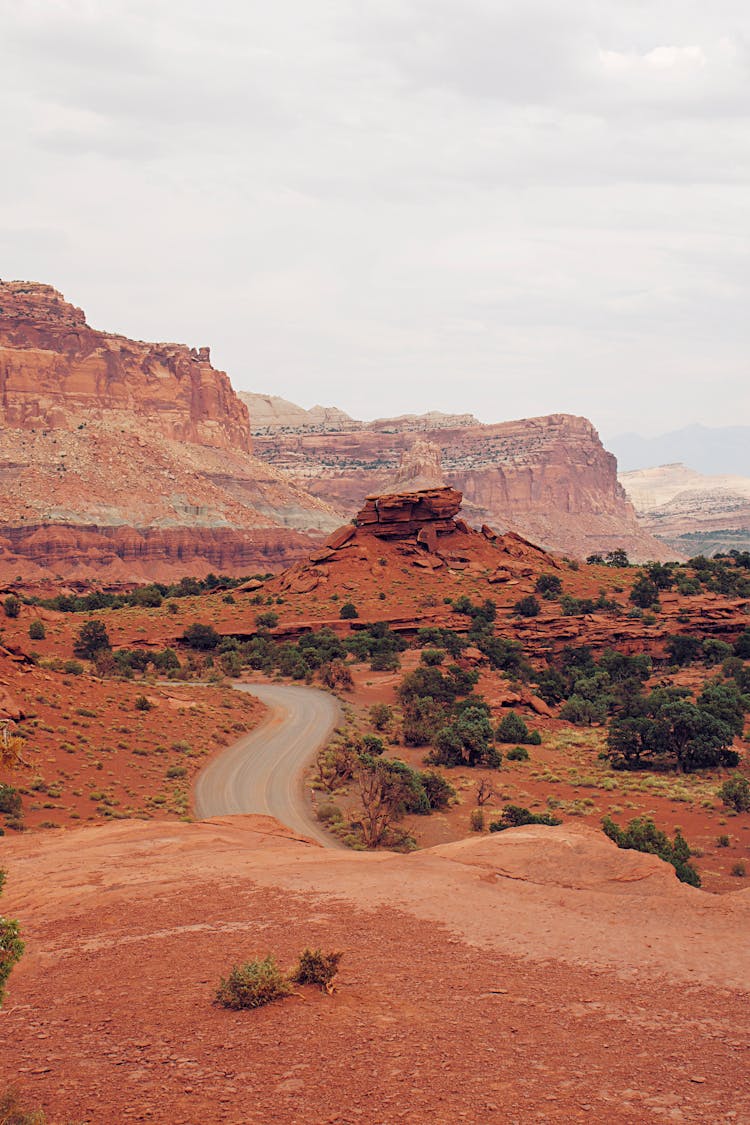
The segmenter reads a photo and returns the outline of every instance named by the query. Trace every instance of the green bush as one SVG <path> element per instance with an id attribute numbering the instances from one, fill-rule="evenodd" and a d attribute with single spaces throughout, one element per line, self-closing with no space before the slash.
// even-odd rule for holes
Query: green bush
<path id="1" fill-rule="evenodd" d="M 537 616 L 542 608 L 538 600 L 534 595 L 529 595 L 519 600 L 514 604 L 513 611 L 515 615 L 529 618 Z"/>
<path id="2" fill-rule="evenodd" d="M 358 618 L 359 615 L 356 606 L 351 601 L 347 601 L 341 606 L 339 614 L 341 619 L 353 619 Z"/>
<path id="3" fill-rule="evenodd" d="M 503 743 L 512 743 L 537 745 L 541 744 L 541 735 L 536 731 L 530 731 L 523 718 L 511 710 L 503 717 L 498 726 L 496 732 L 497 739 Z"/>
<path id="4" fill-rule="evenodd" d="M 718 791 L 718 795 L 725 806 L 733 809 L 737 812 L 750 811 L 750 782 L 740 774 L 735 774 L 733 777 L 724 782 Z"/>
<path id="5" fill-rule="evenodd" d="M 84 659 L 94 659 L 99 652 L 111 649 L 111 644 L 106 627 L 101 621 L 91 619 L 85 622 L 78 631 L 74 644 L 73 651 L 75 656 Z"/>
<path id="6" fill-rule="evenodd" d="M 506 759 L 509 761 L 529 761 L 529 754 L 527 749 L 523 746 L 517 745 L 506 752 Z"/>
<path id="7" fill-rule="evenodd" d="M 19 599 L 15 594 L 10 594 L 4 599 L 3 606 L 5 616 L 9 618 L 18 618 L 21 604 Z"/>
<path id="8" fill-rule="evenodd" d="M 562 583 L 560 578 L 556 575 L 547 573 L 540 575 L 535 585 L 535 590 L 544 598 L 548 600 L 560 595 L 562 592 Z"/>
<path id="9" fill-rule="evenodd" d="M 699 888 L 701 884 L 700 876 L 694 867 L 688 862 L 691 854 L 690 848 L 678 829 L 672 842 L 664 832 L 656 828 L 652 819 L 644 816 L 633 819 L 624 829 L 620 827 L 607 815 L 602 822 L 603 829 L 606 835 L 616 843 L 619 848 L 638 851 L 656 855 L 673 866 L 679 880 Z"/>
<path id="10" fill-rule="evenodd" d="M 0 783 L 0 813 L 10 816 L 17 819 L 22 815 L 22 799 L 17 789 L 7 784 Z"/>
<path id="11" fill-rule="evenodd" d="M 46 631 L 43 622 L 39 619 L 34 619 L 29 623 L 28 633 L 30 640 L 43 640 L 46 636 Z"/>
<path id="12" fill-rule="evenodd" d="M 135 698 L 134 705 L 135 709 L 142 711 L 149 711 L 153 708 L 153 704 L 145 695 L 140 695 Z"/>
<path id="13" fill-rule="evenodd" d="M 6 984 L 13 967 L 21 957 L 25 946 L 20 939 L 19 927 L 17 921 L 0 917 L 0 1007 L 3 1002 Z M 2 893 L 6 873 L 0 869 L 0 893 Z"/>
<path id="14" fill-rule="evenodd" d="M 290 979 L 295 983 L 303 985 L 307 984 L 319 986 L 324 991 L 330 994 L 333 990 L 332 982 L 338 971 L 338 967 L 343 954 L 339 952 L 323 953 L 319 948 L 314 950 L 305 947 L 300 956 L 298 965 Z"/>
<path id="15" fill-rule="evenodd" d="M 181 639 L 187 646 L 199 651 L 211 651 L 217 647 L 221 638 L 217 631 L 209 624 L 195 622 L 185 628 Z"/>
<path id="16" fill-rule="evenodd" d="M 562 821 L 548 813 L 534 814 L 528 808 L 512 805 L 506 805 L 499 820 L 491 822 L 488 829 L 492 832 L 499 832 L 510 828 L 528 825 L 537 825 L 556 826 L 561 825 Z"/>
<path id="17" fill-rule="evenodd" d="M 258 627 L 262 629 L 269 629 L 273 628 L 278 624 L 279 618 L 278 614 L 272 610 L 268 610 L 256 615 L 255 622 Z"/>
<path id="18" fill-rule="evenodd" d="M 292 991 L 289 983 L 276 964 L 272 956 L 268 954 L 267 958 L 253 960 L 240 965 L 233 966 L 227 978 L 222 978 L 215 997 L 215 1002 L 224 1007 L 236 1010 L 245 1009 L 255 1009 L 289 995 Z"/>

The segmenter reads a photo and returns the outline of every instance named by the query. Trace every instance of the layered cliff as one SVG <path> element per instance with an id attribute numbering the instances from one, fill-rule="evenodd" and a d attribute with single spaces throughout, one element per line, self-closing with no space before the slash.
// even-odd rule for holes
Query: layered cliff
<path id="1" fill-rule="evenodd" d="M 735 549 L 750 550 L 750 478 L 733 475 L 710 476 L 697 472 L 680 463 L 621 473 L 620 480 L 633 504 L 643 525 L 675 551 L 692 555 Z"/>
<path id="2" fill-rule="evenodd" d="M 227 376 L 211 366 L 208 349 L 140 342 L 91 329 L 82 313 L 49 286 L 22 282 L 0 282 L 0 512 L 0 578 L 59 576 L 121 580 L 155 578 L 220 569 L 233 574 L 293 561 L 340 521 L 326 503 L 252 455 L 248 410 L 235 394 Z"/>
<path id="3" fill-rule="evenodd" d="M 618 478 L 615 458 L 604 449 L 594 427 L 584 418 L 560 414 L 492 425 L 464 424 L 448 427 L 441 425 L 418 432 L 440 449 L 446 483 L 463 492 L 465 517 L 473 524 L 489 523 L 504 530 L 515 530 L 549 549 L 580 557 L 622 545 L 634 559 L 667 557 L 674 553 L 642 528 Z M 361 495 L 384 491 L 397 469 L 402 452 L 415 442 L 412 424 L 403 429 L 393 419 L 387 428 L 381 421 L 362 429 L 323 433 L 276 433 L 255 437 L 255 454 L 291 475 L 299 483 L 336 506 L 343 517 L 350 517 L 356 512 Z"/>

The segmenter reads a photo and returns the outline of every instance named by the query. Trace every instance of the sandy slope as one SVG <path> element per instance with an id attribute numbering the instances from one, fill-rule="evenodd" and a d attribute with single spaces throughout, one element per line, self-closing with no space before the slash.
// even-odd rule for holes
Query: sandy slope
<path id="1" fill-rule="evenodd" d="M 681 886 L 656 858 L 618 851 L 601 834 L 583 828 L 523 829 L 405 856 L 332 852 L 294 837 L 270 819 L 237 817 L 191 825 L 123 823 L 4 842 L 3 863 L 10 873 L 5 907 L 22 921 L 30 948 L 14 975 L 0 1026 L 5 1044 L 0 1069 L 55 1114 L 93 1122 L 427 1122 L 488 1121 L 749 1122 L 750 1104 L 746 1081 L 750 1028 L 747 1008 L 749 893 L 715 897 Z M 313 992 L 255 1013 L 229 1013 L 210 1005 L 217 978 L 237 959 L 271 950 L 287 965 L 307 943 L 344 950 L 339 992 L 331 999 Z"/>

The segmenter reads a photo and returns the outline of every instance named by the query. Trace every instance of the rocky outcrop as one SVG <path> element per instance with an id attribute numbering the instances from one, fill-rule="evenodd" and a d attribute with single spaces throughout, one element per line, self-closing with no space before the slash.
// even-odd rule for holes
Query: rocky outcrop
<path id="1" fill-rule="evenodd" d="M 234 393 L 227 375 L 211 367 L 208 348 L 192 349 L 180 344 L 139 342 L 89 328 L 83 312 L 65 301 L 61 294 L 49 286 L 24 282 L 0 282 L 0 424 L 12 428 L 70 430 L 91 424 L 158 433 L 168 439 L 245 452 L 250 450 L 248 410 Z"/>
<path id="2" fill-rule="evenodd" d="M 356 421 L 343 411 L 335 407 L 314 406 L 308 410 L 278 396 L 249 392 L 238 392 L 238 397 L 247 406 L 250 416 L 252 434 L 270 434 L 278 431 L 287 432 L 327 432 L 361 428 L 362 423 Z"/>
<path id="3" fill-rule="evenodd" d="M 616 459 L 603 448 L 594 426 L 584 418 L 560 414 L 493 425 L 467 425 L 432 429 L 419 434 L 440 449 L 446 483 L 463 493 L 465 518 L 475 526 L 486 523 L 504 530 L 514 530 L 551 550 L 579 557 L 621 546 L 635 559 L 673 557 L 672 552 L 640 526 L 633 507 L 617 479 Z M 356 513 L 360 496 L 388 491 L 403 453 L 414 445 L 414 433 L 407 428 L 375 429 L 373 423 L 365 429 L 320 434 L 302 433 L 276 434 L 255 438 L 256 455 L 290 474 L 297 482 L 332 503 L 345 519 Z"/>
<path id="4" fill-rule="evenodd" d="M 433 532 L 437 534 L 455 529 L 454 519 L 461 507 L 461 493 L 449 487 L 443 487 L 367 497 L 363 508 L 357 513 L 356 522 L 358 526 L 381 538 L 407 538 Z"/>
<path id="5" fill-rule="evenodd" d="M 251 454 L 248 412 L 234 393 L 226 375 L 211 367 L 208 349 L 192 350 L 177 344 L 145 344 L 90 329 L 83 314 L 49 286 L 14 282 L 0 284 L 0 575 L 3 579 L 95 576 L 105 581 L 158 579 L 219 569 L 233 574 L 281 566 L 302 557 L 341 521 L 327 504 Z"/>

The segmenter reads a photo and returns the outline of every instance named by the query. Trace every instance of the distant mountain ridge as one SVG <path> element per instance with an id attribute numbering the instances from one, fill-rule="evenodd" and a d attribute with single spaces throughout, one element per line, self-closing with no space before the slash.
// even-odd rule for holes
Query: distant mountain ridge
<path id="1" fill-rule="evenodd" d="M 618 460 L 620 473 L 679 463 L 697 472 L 711 476 L 730 474 L 750 478 L 750 425 L 713 428 L 694 423 L 684 428 L 648 438 L 635 433 L 624 433 L 609 439 L 607 444 Z"/>
<path id="2" fill-rule="evenodd" d="M 750 477 L 735 475 L 705 475 L 677 463 L 618 474 L 619 479 L 631 500 L 644 527 L 678 552 L 693 555 L 738 549 L 750 549 Z"/>

